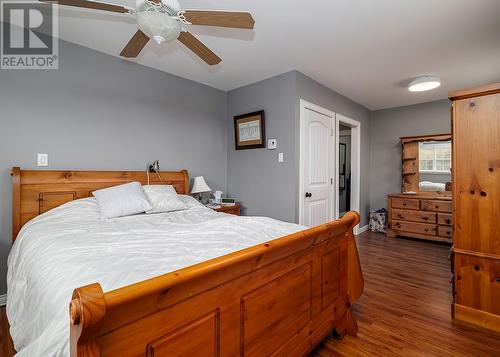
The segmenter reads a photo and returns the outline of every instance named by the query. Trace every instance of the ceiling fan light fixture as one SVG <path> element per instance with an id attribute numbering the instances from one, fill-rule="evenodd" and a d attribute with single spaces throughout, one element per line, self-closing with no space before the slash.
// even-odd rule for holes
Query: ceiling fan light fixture
<path id="1" fill-rule="evenodd" d="M 411 92 L 422 92 L 431 90 L 437 88 L 441 85 L 441 81 L 439 77 L 433 76 L 424 76 L 416 79 L 409 84 L 408 89 Z"/>
<path id="2" fill-rule="evenodd" d="M 176 40 L 179 36 L 182 30 L 182 25 L 177 19 L 159 11 L 146 10 L 137 13 L 137 23 L 140 30 L 150 38 L 154 40 L 159 44 L 166 41 Z"/>

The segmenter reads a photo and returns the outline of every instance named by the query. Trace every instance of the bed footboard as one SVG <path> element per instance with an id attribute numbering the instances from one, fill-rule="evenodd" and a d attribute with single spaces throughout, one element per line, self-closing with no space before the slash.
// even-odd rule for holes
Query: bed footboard
<path id="1" fill-rule="evenodd" d="M 75 289 L 70 306 L 71 327 L 70 331 L 71 357 L 115 356 L 267 356 L 274 355 L 301 356 L 306 354 L 334 329 L 341 334 L 356 334 L 357 326 L 352 313 L 352 304 L 362 295 L 363 279 L 355 241 L 352 230 L 359 221 L 358 213 L 350 212 L 340 220 L 300 232 L 225 256 L 116 290 L 104 293 L 98 283 Z"/>

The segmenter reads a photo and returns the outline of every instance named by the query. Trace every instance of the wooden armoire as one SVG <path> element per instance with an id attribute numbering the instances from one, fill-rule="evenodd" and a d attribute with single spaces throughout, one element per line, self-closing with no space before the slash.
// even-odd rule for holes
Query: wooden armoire
<path id="1" fill-rule="evenodd" d="M 454 240 L 454 245 L 452 249 L 454 294 L 453 311 L 455 318 L 479 325 L 500 332 L 500 82 L 493 85 L 450 93 L 449 97 L 453 101 L 452 116 L 453 154 L 452 161 Z"/>

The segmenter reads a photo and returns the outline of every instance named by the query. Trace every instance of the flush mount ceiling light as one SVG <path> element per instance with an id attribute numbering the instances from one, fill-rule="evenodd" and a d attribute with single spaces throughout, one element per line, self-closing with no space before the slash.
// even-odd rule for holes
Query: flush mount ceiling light
<path id="1" fill-rule="evenodd" d="M 437 88 L 441 85 L 441 81 L 439 77 L 433 76 L 424 76 L 416 79 L 410 83 L 408 87 L 409 91 L 414 92 L 422 92 L 431 90 Z"/>

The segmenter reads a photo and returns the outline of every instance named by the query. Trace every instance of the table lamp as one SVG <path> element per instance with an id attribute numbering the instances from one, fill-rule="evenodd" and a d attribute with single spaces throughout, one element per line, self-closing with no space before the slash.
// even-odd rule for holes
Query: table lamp
<path id="1" fill-rule="evenodd" d="M 205 181 L 204 176 L 194 177 L 193 189 L 192 187 L 191 193 L 193 196 L 198 195 L 198 200 L 202 202 L 202 193 L 207 192 L 211 192 L 210 188 Z"/>

